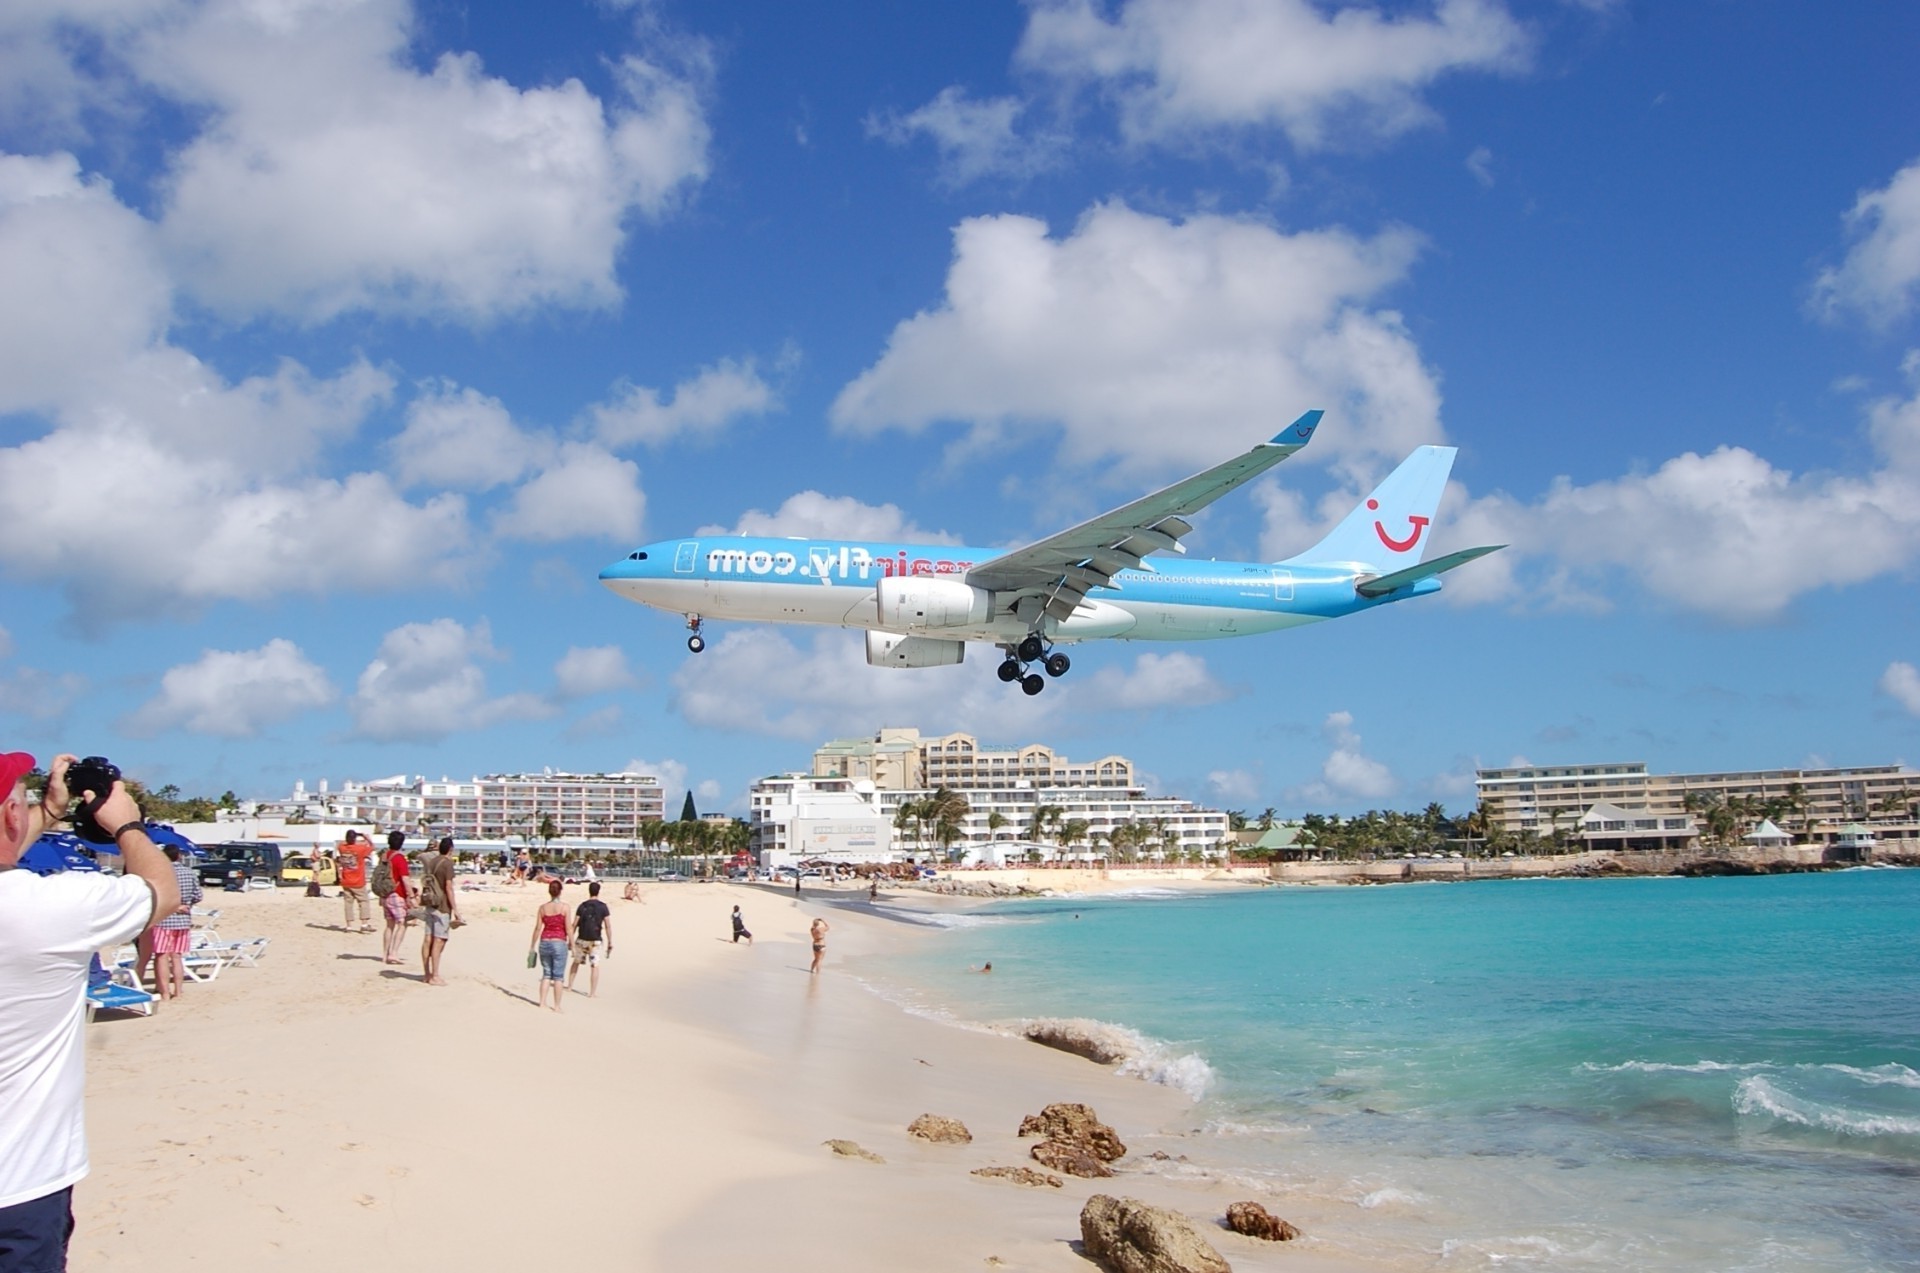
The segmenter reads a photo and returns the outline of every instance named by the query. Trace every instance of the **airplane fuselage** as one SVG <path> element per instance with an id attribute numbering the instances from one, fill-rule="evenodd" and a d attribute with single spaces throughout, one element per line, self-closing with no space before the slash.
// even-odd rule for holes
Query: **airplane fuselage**
<path id="1" fill-rule="evenodd" d="M 965 585 L 970 568 L 999 556 L 1003 550 L 849 540 L 722 536 L 663 541 L 645 546 L 600 573 L 603 584 L 625 598 L 669 612 L 744 622 L 826 625 L 955 640 L 1013 643 L 1039 628 L 1052 642 L 1069 643 L 1092 639 L 1187 641 L 1258 634 L 1342 616 L 1440 588 L 1438 579 L 1423 579 L 1379 598 L 1358 595 L 1355 581 L 1373 572 L 1362 563 L 1281 564 L 1155 557 L 1150 566 L 1120 570 L 1110 586 L 1094 587 L 1068 618 L 1036 617 L 989 605 L 981 612 L 942 615 L 936 622 L 904 622 L 900 612 L 882 613 L 881 580 L 925 578 Z"/>

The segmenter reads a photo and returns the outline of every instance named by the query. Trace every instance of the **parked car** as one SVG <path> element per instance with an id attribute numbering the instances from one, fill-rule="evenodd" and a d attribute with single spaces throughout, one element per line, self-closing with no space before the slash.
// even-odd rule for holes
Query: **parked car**
<path id="1" fill-rule="evenodd" d="M 203 885 L 231 888 L 237 878 L 239 888 L 244 889 L 254 880 L 266 881 L 268 886 L 282 884 L 285 864 L 279 846 L 254 842 L 235 841 L 204 847 L 204 855 L 197 868 Z"/>
<path id="2" fill-rule="evenodd" d="M 280 883 L 290 885 L 304 885 L 315 878 L 321 886 L 334 886 L 337 882 L 337 863 L 332 857 L 322 856 L 317 858 L 304 854 L 294 854 L 286 856 L 282 865 Z"/>

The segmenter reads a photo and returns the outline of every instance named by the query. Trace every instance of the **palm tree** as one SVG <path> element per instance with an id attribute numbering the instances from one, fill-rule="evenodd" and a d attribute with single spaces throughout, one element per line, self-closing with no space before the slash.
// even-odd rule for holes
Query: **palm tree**
<path id="1" fill-rule="evenodd" d="M 1264 832 L 1272 829 L 1276 818 L 1276 811 L 1274 807 L 1268 806 L 1263 809 L 1256 823 L 1256 828 Z"/>
<path id="2" fill-rule="evenodd" d="M 1009 819 L 997 809 L 988 813 L 986 821 L 990 840 L 997 839 L 997 832 L 1008 825 Z"/>
<path id="3" fill-rule="evenodd" d="M 1060 837 L 1062 845 L 1068 849 L 1087 840 L 1091 824 L 1084 818 L 1073 818 L 1065 821 L 1061 830 Z"/>
<path id="4" fill-rule="evenodd" d="M 965 819 L 971 811 L 971 806 L 961 794 L 943 786 L 937 789 L 927 804 L 927 813 L 933 824 L 936 838 L 945 854 L 951 856 L 951 845 L 960 836 Z"/>
<path id="5" fill-rule="evenodd" d="M 1050 831 L 1057 837 L 1060 820 L 1064 812 L 1062 806 L 1041 804 L 1036 806 L 1029 820 L 1027 831 L 1027 839 L 1037 842 L 1045 841 Z"/>

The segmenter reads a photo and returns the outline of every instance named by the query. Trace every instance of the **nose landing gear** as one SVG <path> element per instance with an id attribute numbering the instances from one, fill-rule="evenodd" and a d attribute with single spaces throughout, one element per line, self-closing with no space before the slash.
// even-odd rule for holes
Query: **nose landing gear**
<path id="1" fill-rule="evenodd" d="M 700 630 L 702 621 L 698 614 L 688 613 L 687 618 L 687 626 L 692 633 L 687 640 L 687 646 L 690 652 L 698 654 L 705 650 L 705 642 Z"/>
<path id="2" fill-rule="evenodd" d="M 1031 634 L 1016 645 L 1003 646 L 1006 656 L 996 672 L 1003 682 L 1019 684 L 1023 692 L 1030 696 L 1039 694 L 1045 687 L 1047 677 L 1057 678 L 1062 676 L 1071 668 L 1071 659 L 1062 651 L 1049 652 L 1047 645 L 1038 634 Z M 1029 665 L 1038 662 L 1047 676 L 1029 670 Z"/>

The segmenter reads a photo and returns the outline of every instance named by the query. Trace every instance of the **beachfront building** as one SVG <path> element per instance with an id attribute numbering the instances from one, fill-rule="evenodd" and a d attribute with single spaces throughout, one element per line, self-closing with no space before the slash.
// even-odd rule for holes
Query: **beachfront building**
<path id="1" fill-rule="evenodd" d="M 901 861 L 892 844 L 892 824 L 882 812 L 874 785 L 870 780 L 788 774 L 762 778 L 749 792 L 750 847 L 758 864 L 767 870 L 807 861 L 825 861 L 841 866 Z"/>
<path id="2" fill-rule="evenodd" d="M 1643 761 L 1610 764 L 1522 766 L 1478 770 L 1475 784 L 1489 833 L 1552 838 L 1556 832 L 1579 834 L 1583 818 L 1598 805 L 1607 805 L 1638 818 L 1658 818 L 1663 839 L 1683 830 L 1681 820 L 1693 823 L 1692 833 L 1730 842 L 1768 818 L 1800 843 L 1838 845 L 1850 827 L 1866 825 L 1877 842 L 1910 849 L 1920 843 L 1920 773 L 1901 765 L 1651 775 Z"/>
<path id="3" fill-rule="evenodd" d="M 871 802 L 893 830 L 891 858 L 985 864 L 1007 857 L 1014 842 L 1020 843 L 1013 855 L 1028 861 L 1113 859 L 1190 860 L 1218 856 L 1229 839 L 1228 815 L 1179 798 L 1148 795 L 1127 758 L 1113 755 L 1078 763 L 1039 743 L 1015 748 L 985 747 L 967 733 L 923 738 L 916 728 L 887 727 L 870 737 L 830 741 L 815 751 L 811 775 L 786 775 L 771 784 L 808 776 L 817 784 L 842 784 Z M 965 803 L 964 813 L 944 820 L 923 816 L 930 799 L 944 789 Z M 767 807 L 772 808 L 787 788 L 766 787 Z M 776 838 L 777 831 L 756 832 L 756 844 Z"/>
<path id="4" fill-rule="evenodd" d="M 638 773 L 576 774 L 545 771 L 535 774 L 493 774 L 461 781 L 400 775 L 366 781 L 348 781 L 333 789 L 325 779 L 312 794 L 301 781 L 287 800 L 265 803 L 259 811 L 301 822 L 327 824 L 491 840 L 536 838 L 549 819 L 556 838 L 635 839 L 641 823 L 664 819 L 664 797 L 658 776 Z"/>

